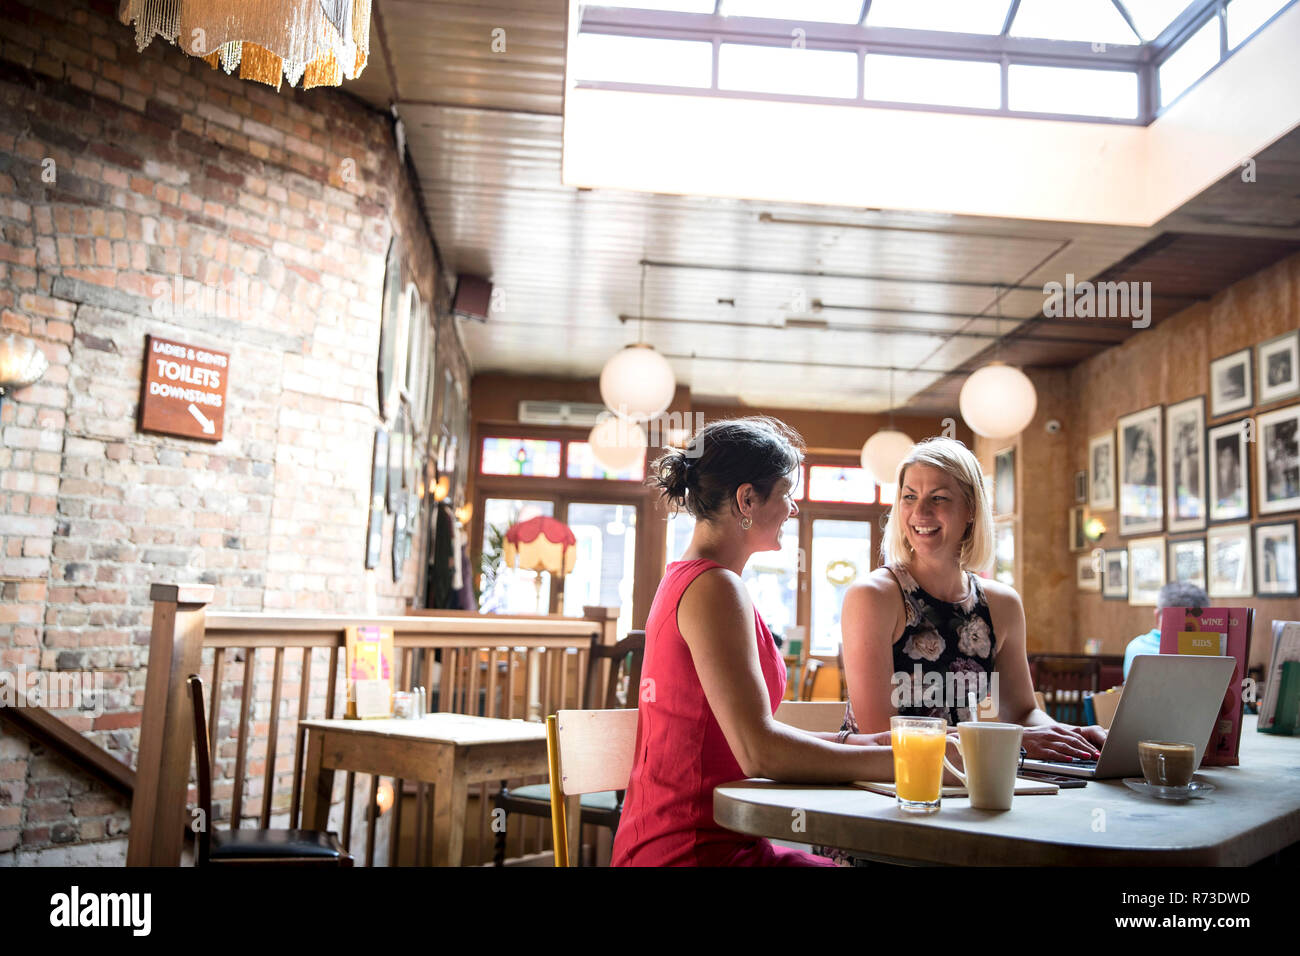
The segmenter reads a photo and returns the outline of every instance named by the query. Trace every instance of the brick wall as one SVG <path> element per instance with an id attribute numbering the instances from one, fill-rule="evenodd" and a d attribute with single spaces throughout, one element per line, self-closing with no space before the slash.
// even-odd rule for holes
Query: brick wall
<path id="1" fill-rule="evenodd" d="M 215 586 L 214 609 L 399 613 L 421 590 L 418 536 L 399 582 L 393 583 L 389 543 L 378 571 L 363 571 L 373 434 L 377 424 L 376 366 L 385 254 L 394 234 L 424 301 L 446 302 L 446 285 L 411 182 L 396 157 L 390 120 L 336 90 L 280 91 L 227 76 L 159 41 L 137 54 L 131 30 L 117 23 L 112 0 L 80 0 L 51 15 L 44 3 L 7 4 L 0 14 L 0 335 L 12 331 L 37 341 L 51 365 L 41 381 L 5 400 L 0 422 L 0 670 L 97 670 L 104 674 L 105 714 L 95 718 L 60 711 L 68 723 L 134 766 L 153 582 L 202 582 Z M 120 850 L 94 844 L 125 832 L 130 807 L 58 758 L 0 725 L 0 863 L 120 860 Z M 225 436 L 218 444 L 140 433 L 134 422 L 147 332 L 231 353 Z M 439 369 L 452 366 L 468 392 L 468 367 L 451 319 L 439 309 Z M 289 773 L 293 723 L 282 720 L 281 760 Z M 285 697 L 296 700 L 296 660 L 287 659 Z"/>

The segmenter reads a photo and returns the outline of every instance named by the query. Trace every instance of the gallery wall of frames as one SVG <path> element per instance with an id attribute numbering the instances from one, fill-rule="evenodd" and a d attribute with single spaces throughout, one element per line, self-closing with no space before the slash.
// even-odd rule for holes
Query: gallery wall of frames
<path id="1" fill-rule="evenodd" d="M 1300 322 L 1291 290 L 1300 279 L 1300 256 L 1293 256 L 1070 370 L 1078 409 L 1071 423 L 1074 470 L 1058 479 L 1070 485 L 1073 504 L 1057 519 L 1067 531 L 1076 587 L 1075 644 L 1101 638 L 1105 652 L 1120 652 L 1131 637 L 1149 629 L 1158 592 L 1167 581 L 1186 580 L 1202 586 L 1214 603 L 1252 605 L 1265 628 L 1272 619 L 1300 620 L 1297 545 L 1300 516 Z M 1264 653 L 1261 640 L 1251 656 Z"/>

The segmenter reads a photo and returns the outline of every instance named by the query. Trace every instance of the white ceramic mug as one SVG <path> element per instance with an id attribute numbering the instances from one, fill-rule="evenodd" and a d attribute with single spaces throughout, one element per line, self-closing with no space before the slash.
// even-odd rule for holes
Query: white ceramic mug
<path id="1" fill-rule="evenodd" d="M 960 779 L 967 790 L 973 808 L 993 810 L 1007 810 L 1011 807 L 1020 755 L 1023 726 L 1016 724 L 993 722 L 963 722 L 958 724 L 958 746 L 966 771 L 959 771 L 945 755 L 945 766 Z"/>

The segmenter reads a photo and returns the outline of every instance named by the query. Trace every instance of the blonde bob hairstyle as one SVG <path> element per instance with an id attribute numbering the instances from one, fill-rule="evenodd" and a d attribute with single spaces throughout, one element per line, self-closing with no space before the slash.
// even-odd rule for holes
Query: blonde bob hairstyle
<path id="1" fill-rule="evenodd" d="M 933 437 L 917 443 L 900 464 L 898 469 L 896 499 L 901 496 L 906 471 L 911 465 L 918 464 L 931 466 L 945 473 L 955 481 L 972 516 L 972 521 L 963 539 L 959 562 L 962 569 L 977 572 L 987 569 L 993 558 L 992 515 L 980 465 L 973 453 L 960 441 L 944 437 Z M 913 553 L 907 542 L 898 507 L 890 510 L 881 545 L 881 555 L 884 562 L 896 562 L 907 566 Z"/>

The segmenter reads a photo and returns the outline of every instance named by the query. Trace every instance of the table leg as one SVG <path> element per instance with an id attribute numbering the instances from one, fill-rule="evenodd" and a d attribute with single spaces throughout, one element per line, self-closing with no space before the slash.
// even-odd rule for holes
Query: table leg
<path id="1" fill-rule="evenodd" d="M 442 771 L 434 787 L 433 804 L 434 813 L 433 828 L 433 866 L 443 867 L 448 866 L 457 867 L 461 865 L 463 850 L 467 793 L 467 782 L 464 768 L 453 758 L 443 762 Z"/>
<path id="2" fill-rule="evenodd" d="M 307 744 L 307 755 L 301 824 L 304 829 L 327 830 L 334 778 L 334 770 L 322 767 L 323 758 L 324 732 L 308 727 Z"/>

